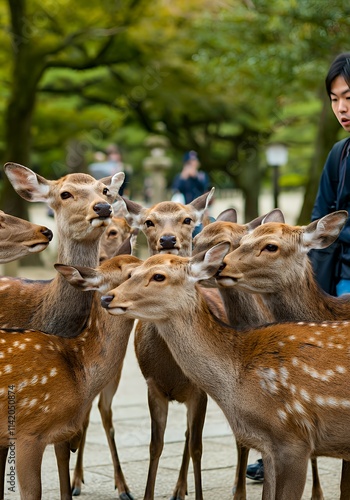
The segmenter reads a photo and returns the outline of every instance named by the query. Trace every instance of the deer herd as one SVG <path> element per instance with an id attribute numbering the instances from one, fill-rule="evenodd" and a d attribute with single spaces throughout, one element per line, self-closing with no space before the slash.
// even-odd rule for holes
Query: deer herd
<path id="1" fill-rule="evenodd" d="M 113 424 L 112 402 L 120 381 L 125 354 L 133 328 L 136 358 L 147 385 L 151 430 L 148 473 L 143 500 L 154 500 L 157 471 L 164 441 L 169 402 L 173 400 L 186 405 L 187 415 L 182 463 L 170 499 L 184 500 L 187 493 L 187 478 L 190 459 L 193 467 L 196 500 L 202 500 L 202 438 L 208 395 L 220 406 L 236 438 L 238 458 L 233 480 L 233 500 L 246 500 L 245 474 L 250 447 L 261 452 L 264 464 L 263 500 L 297 500 L 303 497 L 308 461 L 312 461 L 313 482 L 312 500 L 324 499 L 317 468 L 317 456 L 342 458 L 339 499 L 350 500 L 350 297 L 335 298 L 324 293 L 316 283 L 307 253 L 333 244 L 349 216 L 344 210 L 335 212 L 305 226 L 287 225 L 279 208 L 248 223 L 238 225 L 236 210 L 227 208 L 211 224 L 206 216 L 214 189 L 186 205 L 167 200 L 147 208 L 117 194 L 124 179 L 123 172 L 98 180 L 86 174 L 69 174 L 57 180 L 48 180 L 22 165 L 7 163 L 3 169 L 17 194 L 29 202 L 46 202 L 54 211 L 57 245 L 56 277 L 48 281 L 0 277 L 0 473 L 0 499 L 4 499 L 7 460 L 15 443 L 16 473 L 22 500 L 42 499 L 41 466 L 46 445 L 54 444 L 59 478 L 61 500 L 68 500 L 81 493 L 84 478 L 83 454 L 91 407 L 96 396 L 113 463 L 116 489 L 121 500 L 134 500 L 119 460 Z M 0 212 L 0 263 L 8 262 L 45 249 L 53 238 L 50 229 Z M 143 261 L 133 255 L 138 231 L 146 236 L 150 257 Z M 71 450 L 78 450 L 74 475 L 70 478 L 69 461 Z M 192 239 L 194 228 L 202 223 L 204 228 Z"/>

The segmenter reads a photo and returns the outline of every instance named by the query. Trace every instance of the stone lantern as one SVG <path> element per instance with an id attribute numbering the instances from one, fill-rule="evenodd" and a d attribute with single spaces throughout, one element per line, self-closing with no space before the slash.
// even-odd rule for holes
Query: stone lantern
<path id="1" fill-rule="evenodd" d="M 169 145 L 168 139 L 163 136 L 154 135 L 147 138 L 145 144 L 150 150 L 150 156 L 146 157 L 143 162 L 143 167 L 147 174 L 147 187 L 149 194 L 148 200 L 151 205 L 153 205 L 159 202 L 167 200 L 166 181 L 165 172 L 171 167 L 172 163 L 171 159 L 166 156 L 166 150 Z"/>

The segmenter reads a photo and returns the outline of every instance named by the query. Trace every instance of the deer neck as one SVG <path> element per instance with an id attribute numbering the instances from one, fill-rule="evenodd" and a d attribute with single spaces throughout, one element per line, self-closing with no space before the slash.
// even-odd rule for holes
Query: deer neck
<path id="1" fill-rule="evenodd" d="M 241 330 L 254 327 L 274 321 L 273 316 L 265 304 L 260 295 L 250 294 L 233 287 L 231 288 L 224 288 L 220 287 L 219 290 L 226 310 L 230 325 L 236 329 Z"/>
<path id="2" fill-rule="evenodd" d="M 323 292 L 316 282 L 310 266 L 306 266 L 305 271 L 303 275 L 298 275 L 294 281 L 289 281 L 287 286 L 275 293 L 267 293 L 262 295 L 265 303 L 274 316 L 276 321 L 320 321 L 331 320 L 350 319 L 350 303 L 328 295 Z"/>
<path id="3" fill-rule="evenodd" d="M 40 297 L 40 301 L 32 317 L 31 326 L 52 334 L 70 338 L 75 337 L 81 333 L 86 326 L 90 314 L 95 292 L 84 292 L 73 287 L 58 273 L 54 279 L 39 288 Z M 59 243 L 58 250 L 57 261 L 69 265 L 78 265 L 89 267 L 96 267 L 98 264 L 99 240 L 87 242 L 78 242 L 68 239 L 67 241 Z"/>
<path id="4" fill-rule="evenodd" d="M 94 298 L 90 315 L 85 330 L 73 341 L 69 339 L 68 348 L 71 342 L 75 342 L 75 350 L 78 354 L 84 371 L 84 376 L 86 380 L 86 387 L 89 392 L 90 397 L 95 397 L 105 386 L 120 370 L 122 366 L 131 332 L 135 320 L 122 317 L 116 317 L 111 315 L 101 307 L 100 300 L 101 295 L 96 292 Z"/>
<path id="5" fill-rule="evenodd" d="M 240 339 L 231 328 L 221 325 L 210 312 L 204 299 L 198 291 L 196 291 L 196 298 L 186 300 L 190 304 L 191 310 L 179 308 L 181 313 L 169 314 L 167 320 L 155 322 L 159 333 L 166 343 L 176 362 L 187 376 L 202 389 L 215 399 L 219 405 L 225 404 L 227 394 L 222 389 L 225 384 L 227 393 L 227 380 L 233 379 L 232 375 L 235 371 L 238 360 L 237 353 L 239 349 Z M 228 385 L 234 390 L 234 381 Z M 226 381 L 223 385 L 223 377 Z"/>

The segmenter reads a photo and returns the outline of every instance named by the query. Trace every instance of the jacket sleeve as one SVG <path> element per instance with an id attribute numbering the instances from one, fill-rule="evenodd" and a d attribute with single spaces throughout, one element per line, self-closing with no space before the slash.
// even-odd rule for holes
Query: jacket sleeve
<path id="1" fill-rule="evenodd" d="M 321 176 L 318 191 L 315 202 L 312 212 L 311 220 L 313 221 L 322 217 L 335 210 L 336 206 L 337 188 L 337 181 L 334 176 L 334 168 L 332 158 L 332 150 L 327 159 L 323 170 Z"/>

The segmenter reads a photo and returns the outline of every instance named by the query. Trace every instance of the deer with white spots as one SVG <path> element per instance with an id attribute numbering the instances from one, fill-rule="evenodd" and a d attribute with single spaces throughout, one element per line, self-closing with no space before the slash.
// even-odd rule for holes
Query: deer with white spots
<path id="1" fill-rule="evenodd" d="M 261 452 L 266 467 L 262 498 L 266 500 L 300 500 L 304 491 L 308 461 L 311 456 L 328 456 L 350 460 L 350 389 L 348 381 L 350 366 L 350 322 L 280 323 L 241 332 L 222 325 L 211 313 L 197 286 L 198 282 L 208 279 L 216 274 L 229 247 L 228 242 L 213 247 L 204 254 L 188 258 L 171 255 L 154 255 L 131 272 L 131 278 L 103 296 L 101 302 L 110 314 L 154 322 L 157 326 L 157 332 L 167 344 L 174 358 L 186 375 L 215 400 L 225 415 L 236 437 L 240 442 Z"/>
<path id="2" fill-rule="evenodd" d="M 117 322 L 118 328 L 111 329 L 108 314 L 101 310 L 100 301 L 93 301 L 92 310 L 85 328 L 75 338 L 66 338 L 62 335 L 50 335 L 36 330 L 0 329 L 0 371 L 1 375 L 0 396 L 0 446 L 5 447 L 15 447 L 16 469 L 22 500 L 37 500 L 41 498 L 41 464 L 43 452 L 48 444 L 59 444 L 70 440 L 81 428 L 94 399 L 112 378 L 116 377 L 122 365 L 133 320 L 123 318 Z M 96 272 L 84 267 L 78 268 L 56 264 L 56 269 L 81 290 L 97 290 L 106 291 L 106 287 Z M 128 255 L 113 258 L 113 281 L 117 284 L 127 278 L 132 268 L 140 263 L 138 258 Z M 11 401 L 13 420 L 9 426 L 9 401 Z M 92 283 L 87 284 L 84 277 L 85 271 Z M 110 260 L 101 265 L 110 265 Z"/>
<path id="3" fill-rule="evenodd" d="M 58 250 L 57 261 L 69 264 L 76 264 L 88 267 L 95 267 L 99 264 L 100 239 L 111 221 L 113 213 L 112 205 L 118 195 L 118 191 L 124 179 L 122 171 L 114 176 L 98 180 L 86 174 L 69 174 L 57 180 L 48 180 L 25 167 L 14 163 L 6 163 L 4 170 L 17 193 L 30 202 L 45 202 L 54 210 L 58 242 Z M 75 289 L 58 273 L 52 280 L 46 281 L 4 277 L 0 279 L 0 300 L 2 305 L 0 315 L 0 327 L 21 328 L 34 328 L 56 336 L 77 337 L 91 320 L 92 309 L 94 300 L 98 300 L 93 291 L 85 293 Z M 121 495 L 128 499 L 132 498 L 121 469 L 114 439 L 114 431 L 110 414 L 103 421 L 115 468 L 115 483 Z M 69 443 L 60 443 L 55 446 L 60 478 L 61 498 L 71 499 L 72 494 L 69 472 Z M 0 470 L 4 470 L 6 463 L 6 449 L 0 449 Z M 21 308 L 14 307 L 13 296 L 21 298 Z M 114 322 L 109 322 L 108 327 L 113 330 L 120 327 Z M 98 308 L 93 310 L 96 317 L 102 312 Z M 122 369 L 122 361 L 117 365 L 120 373 Z M 78 478 L 78 493 L 82 479 Z M 128 343 L 122 342 L 121 349 Z M 99 325 L 94 320 L 92 325 Z"/>
<path id="4" fill-rule="evenodd" d="M 53 235 L 51 230 L 44 226 L 38 225 L 17 217 L 7 214 L 0 209 L 0 263 L 6 263 L 23 257 L 32 253 L 37 253 L 46 249 L 52 239 Z"/>
<path id="5" fill-rule="evenodd" d="M 187 477 L 190 458 L 192 459 L 195 480 L 196 500 L 202 500 L 201 464 L 202 448 L 202 433 L 206 412 L 207 394 L 184 374 L 161 336 L 157 334 L 157 324 L 142 321 L 137 324 L 135 332 L 135 350 L 139 365 L 147 384 L 149 406 L 151 421 L 150 459 L 147 482 L 143 500 L 153 500 L 158 465 L 163 446 L 169 402 L 174 401 L 186 404 L 187 410 L 187 427 L 185 437 L 185 444 L 181 466 L 177 482 L 172 495 L 172 500 L 184 500 L 187 488 Z M 152 255 L 159 254 L 190 255 L 192 250 L 192 234 L 194 229 L 203 220 L 214 189 L 186 205 L 166 200 L 148 208 L 125 198 L 127 210 L 125 217 L 131 226 L 143 231 L 147 239 L 149 251 Z M 213 312 L 223 320 L 227 321 L 225 310 L 217 290 L 202 289 L 202 291 Z"/>
<path id="6" fill-rule="evenodd" d="M 309 250 L 326 248 L 335 241 L 344 225 L 348 214 L 344 211 L 337 211 L 305 226 L 293 226 L 285 223 L 281 213 L 279 222 L 266 215 L 262 225 L 241 239 L 239 247 L 226 255 L 220 274 L 216 278 L 217 284 L 227 290 L 241 290 L 247 293 L 259 294 L 277 321 L 323 321 L 350 320 L 350 301 L 348 297 L 337 298 L 325 294 L 316 283 L 308 256 Z M 340 500 L 347 500 L 350 496 L 350 463 L 343 462 Z M 321 487 L 317 480 L 313 487 L 312 500 L 323 499 Z M 324 337 L 314 337 L 320 348 L 326 345 L 332 346 L 332 336 L 328 339 Z"/>

